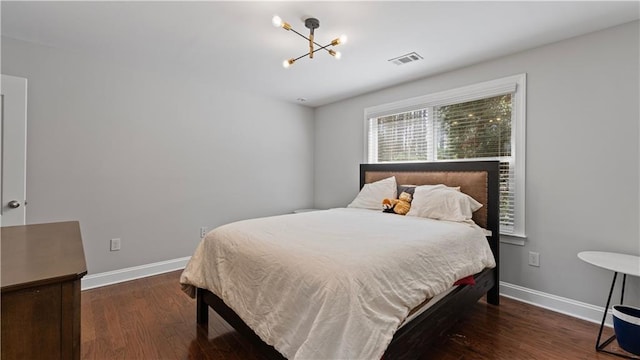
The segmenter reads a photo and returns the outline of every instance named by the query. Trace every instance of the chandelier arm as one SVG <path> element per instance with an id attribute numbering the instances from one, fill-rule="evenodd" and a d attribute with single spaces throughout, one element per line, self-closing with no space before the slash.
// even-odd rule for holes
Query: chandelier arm
<path id="1" fill-rule="evenodd" d="M 322 46 L 321 45 L 316 43 L 316 45 L 320 46 L 320 47 L 313 52 L 321 50 L 323 50 L 323 49 L 327 51 L 328 52 L 330 52 L 330 50 L 326 48 L 332 45 L 331 43 L 330 43 L 324 46 Z"/>
<path id="2" fill-rule="evenodd" d="M 309 53 L 308 52 L 292 60 L 294 61 L 294 62 L 298 60 L 307 56 L 309 56 Z"/>
<path id="3" fill-rule="evenodd" d="M 332 45 L 331 43 L 328 44 L 319 48 L 315 49 L 314 49 L 313 53 L 314 53 L 321 50 L 325 50 L 328 52 L 330 51 L 326 48 Z M 293 59 L 294 62 L 300 59 L 310 55 L 310 53 L 308 52 L 298 57 Z M 321 45 L 316 44 L 319 46 Z"/>
<path id="4" fill-rule="evenodd" d="M 288 29 L 292 31 L 296 34 L 308 41 L 310 41 L 310 38 L 296 31 L 296 30 L 292 28 Z M 323 46 L 318 43 L 314 41 L 313 42 L 314 44 L 320 47 L 322 48 L 320 49 L 325 49 L 330 46 L 334 44 L 331 43 L 327 44 L 328 45 Z"/>
<path id="5" fill-rule="evenodd" d="M 294 33 L 307 40 L 308 42 L 310 39 L 308 37 L 300 33 L 294 29 L 292 28 L 289 29 L 294 32 Z"/>

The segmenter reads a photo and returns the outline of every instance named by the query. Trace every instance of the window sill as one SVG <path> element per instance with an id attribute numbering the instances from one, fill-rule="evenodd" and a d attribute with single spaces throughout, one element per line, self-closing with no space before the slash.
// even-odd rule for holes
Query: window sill
<path id="1" fill-rule="evenodd" d="M 506 244 L 521 246 L 525 246 L 526 236 L 521 236 L 507 235 L 501 234 L 500 237 L 500 242 Z"/>

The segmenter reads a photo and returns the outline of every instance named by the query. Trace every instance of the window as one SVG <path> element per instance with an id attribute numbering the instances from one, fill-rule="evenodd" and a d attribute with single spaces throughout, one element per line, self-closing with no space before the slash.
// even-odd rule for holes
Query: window
<path id="1" fill-rule="evenodd" d="M 524 210 L 525 86 L 526 74 L 505 78 L 365 109 L 366 131 L 366 158 L 369 163 L 418 161 L 495 160 L 500 161 L 500 222 L 502 234 L 524 237 Z"/>

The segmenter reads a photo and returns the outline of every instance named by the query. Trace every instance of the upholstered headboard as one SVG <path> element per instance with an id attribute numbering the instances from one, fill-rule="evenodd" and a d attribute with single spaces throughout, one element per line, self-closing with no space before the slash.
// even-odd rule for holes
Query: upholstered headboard
<path id="1" fill-rule="evenodd" d="M 480 226 L 497 235 L 499 230 L 499 194 L 499 161 L 483 161 L 479 162 L 446 162 L 424 163 L 380 164 L 360 164 L 360 187 L 367 183 L 374 182 L 394 175 L 398 185 L 420 185 L 443 184 L 450 186 L 459 186 L 461 191 L 471 196 L 484 206 L 473 214 L 473 220 Z"/>

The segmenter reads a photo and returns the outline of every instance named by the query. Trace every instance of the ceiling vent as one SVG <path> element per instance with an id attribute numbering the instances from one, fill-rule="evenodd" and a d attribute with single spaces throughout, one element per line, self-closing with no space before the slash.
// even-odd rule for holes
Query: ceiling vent
<path id="1" fill-rule="evenodd" d="M 411 52 L 411 53 L 403 55 L 402 56 L 387 60 L 391 62 L 396 65 L 403 65 L 405 64 L 423 59 L 424 58 L 415 52 Z"/>

